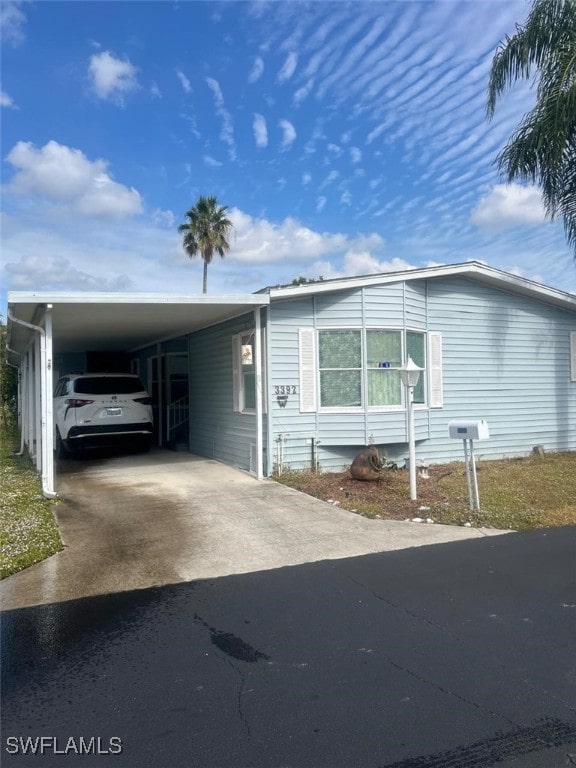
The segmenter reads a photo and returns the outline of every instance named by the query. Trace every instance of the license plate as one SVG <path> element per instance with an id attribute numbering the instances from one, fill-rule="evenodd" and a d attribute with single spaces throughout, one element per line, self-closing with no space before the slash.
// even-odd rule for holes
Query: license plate
<path id="1" fill-rule="evenodd" d="M 122 408 L 107 408 L 106 411 L 107 416 L 121 416 L 122 414 Z"/>

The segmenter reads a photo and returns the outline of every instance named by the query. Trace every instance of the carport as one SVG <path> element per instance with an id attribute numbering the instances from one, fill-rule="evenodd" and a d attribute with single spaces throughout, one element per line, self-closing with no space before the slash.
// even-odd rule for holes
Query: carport
<path id="1" fill-rule="evenodd" d="M 269 304 L 269 296 L 265 294 L 214 296 L 173 295 L 142 293 L 9 292 L 8 297 L 8 362 L 19 369 L 19 420 L 21 431 L 21 451 L 28 450 L 42 478 L 43 493 L 49 498 L 56 495 L 54 456 L 54 426 L 52 402 L 55 355 L 95 350 L 131 353 L 139 349 L 183 336 L 251 312 L 254 318 L 255 338 L 254 344 L 256 383 L 256 475 L 259 480 L 263 477 L 262 396 L 261 309 Z"/>

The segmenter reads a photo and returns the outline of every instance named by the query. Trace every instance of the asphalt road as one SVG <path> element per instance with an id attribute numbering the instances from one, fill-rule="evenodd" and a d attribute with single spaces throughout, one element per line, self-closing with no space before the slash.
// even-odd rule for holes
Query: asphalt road
<path id="1" fill-rule="evenodd" d="M 565 528 L 443 544 L 83 599 L 2 613 L 2 764 L 5 768 L 94 766 L 116 768 L 489 768 L 558 768 L 576 765 L 576 528 Z M 26 755 L 19 739 L 31 737 Z"/>

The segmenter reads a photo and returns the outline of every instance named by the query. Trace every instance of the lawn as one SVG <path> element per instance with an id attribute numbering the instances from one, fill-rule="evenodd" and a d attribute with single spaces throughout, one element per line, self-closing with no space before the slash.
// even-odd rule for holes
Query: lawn
<path id="1" fill-rule="evenodd" d="M 418 501 L 411 501 L 409 495 L 409 479 L 407 470 L 385 469 L 379 481 L 368 482 L 351 479 L 348 469 L 338 473 L 289 472 L 276 477 L 277 481 L 343 508 L 371 518 L 402 520 L 419 518 L 437 523 L 517 530 L 576 524 L 576 451 L 521 458 L 477 462 L 481 511 L 470 512 L 464 462 L 430 466 L 428 479 L 418 478 Z"/>
<path id="2" fill-rule="evenodd" d="M 4 578 L 48 557 L 63 548 L 53 513 L 54 501 L 47 500 L 42 494 L 40 479 L 28 458 L 12 455 L 16 445 L 14 431 L 3 429 L 0 452 L 0 578 Z"/>

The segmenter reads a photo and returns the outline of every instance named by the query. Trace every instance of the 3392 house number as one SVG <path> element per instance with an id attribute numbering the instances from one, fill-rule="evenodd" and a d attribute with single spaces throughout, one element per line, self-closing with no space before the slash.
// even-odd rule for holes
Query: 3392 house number
<path id="1" fill-rule="evenodd" d="M 277 395 L 291 395 L 289 394 L 296 395 L 297 393 L 297 385 L 274 385 L 274 394 Z"/>
<path id="2" fill-rule="evenodd" d="M 288 401 L 290 395 L 297 395 L 297 385 L 274 385 L 274 394 L 276 395 L 276 399 L 280 407 L 281 408 L 285 408 Z"/>

